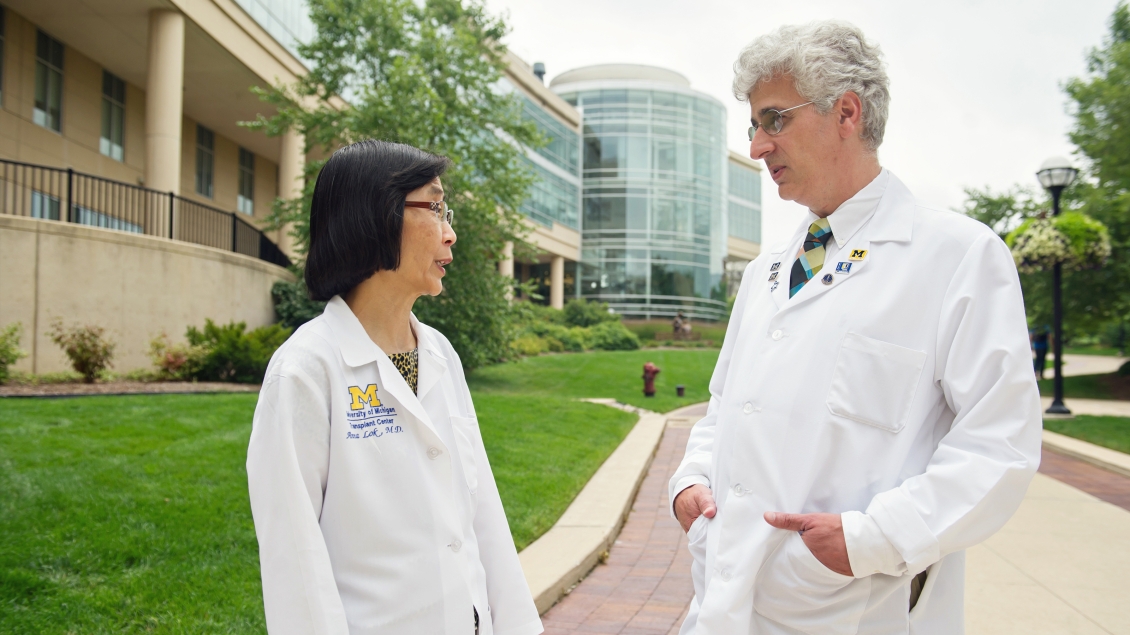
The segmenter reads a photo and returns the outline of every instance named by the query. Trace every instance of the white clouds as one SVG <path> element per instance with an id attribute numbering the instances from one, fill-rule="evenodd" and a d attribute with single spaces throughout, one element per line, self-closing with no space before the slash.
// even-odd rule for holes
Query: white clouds
<path id="1" fill-rule="evenodd" d="M 1086 50 L 1100 44 L 1117 0 L 1081 0 L 1067 4 L 1045 0 L 954 0 L 928 3 L 891 0 L 816 0 L 802 3 L 707 0 L 696 2 L 669 0 L 488 0 L 491 11 L 507 11 L 513 32 L 506 40 L 514 52 L 530 62 L 545 61 L 549 78 L 569 69 L 590 64 L 620 62 L 651 64 L 671 68 L 689 77 L 693 87 L 728 104 L 730 147 L 744 153 L 748 111 L 730 95 L 731 65 L 744 43 L 779 25 L 833 17 L 852 21 L 884 48 L 892 82 L 891 115 L 880 156 L 884 165 L 899 175 L 924 202 L 937 207 L 956 207 L 962 202 L 962 187 L 988 185 L 1001 189 L 1018 182 L 1035 184 L 1034 171 L 1046 157 L 1072 151 L 1065 135 L 1070 124 L 1060 86 L 1067 78 L 1084 73 Z M 763 242 L 789 234 L 804 213 L 797 205 L 779 200 L 771 180 L 764 178 Z"/>

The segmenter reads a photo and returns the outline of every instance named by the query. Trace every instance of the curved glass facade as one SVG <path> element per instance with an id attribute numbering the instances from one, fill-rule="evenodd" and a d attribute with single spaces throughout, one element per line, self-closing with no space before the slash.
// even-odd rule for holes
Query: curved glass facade
<path id="1" fill-rule="evenodd" d="M 760 243 L 761 216 L 760 173 L 753 169 L 731 161 L 728 166 L 729 173 L 728 198 L 728 235 L 755 243 Z"/>
<path id="2" fill-rule="evenodd" d="M 726 302 L 722 277 L 727 235 L 727 157 L 724 107 L 712 98 L 673 85 L 668 91 L 658 82 L 621 82 L 624 88 L 613 87 L 615 82 L 603 81 L 591 88 L 578 83 L 573 91 L 566 85 L 554 90 L 583 113 L 583 159 L 582 252 L 578 284 L 580 296 L 608 303 L 614 310 L 629 317 L 670 317 L 680 310 L 697 319 L 724 318 Z"/>

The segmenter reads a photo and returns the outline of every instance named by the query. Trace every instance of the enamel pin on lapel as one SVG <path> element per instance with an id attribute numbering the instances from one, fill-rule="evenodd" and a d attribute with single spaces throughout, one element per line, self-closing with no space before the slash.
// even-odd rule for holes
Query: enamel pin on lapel
<path id="1" fill-rule="evenodd" d="M 849 255 L 849 261 L 861 261 L 865 259 L 868 253 L 868 250 L 856 249 L 852 249 Z"/>
<path id="2" fill-rule="evenodd" d="M 821 280 L 824 285 L 830 285 L 833 283 L 834 277 L 831 273 L 824 275 Z"/>
<path id="3" fill-rule="evenodd" d="M 847 274 L 851 272 L 852 262 L 838 262 L 835 271 L 836 273 L 840 273 Z"/>
<path id="4" fill-rule="evenodd" d="M 771 282 L 776 280 L 779 274 L 779 272 L 772 272 L 767 280 Z"/>
<path id="5" fill-rule="evenodd" d="M 775 289 L 779 286 L 779 281 L 774 281 L 771 286 L 770 289 L 771 292 L 776 290 Z"/>
<path id="6" fill-rule="evenodd" d="M 780 268 L 781 263 L 780 262 L 776 262 L 771 265 L 770 271 L 773 272 L 777 272 Z"/>

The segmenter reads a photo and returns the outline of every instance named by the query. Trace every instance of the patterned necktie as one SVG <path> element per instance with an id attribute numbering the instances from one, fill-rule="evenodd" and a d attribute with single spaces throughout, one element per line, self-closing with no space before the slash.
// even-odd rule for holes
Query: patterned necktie
<path id="1" fill-rule="evenodd" d="M 832 233 L 829 222 L 826 218 L 820 218 L 811 224 L 808 232 L 791 270 L 789 295 L 790 299 L 810 280 L 822 269 L 825 257 L 825 246 L 832 237 Z"/>

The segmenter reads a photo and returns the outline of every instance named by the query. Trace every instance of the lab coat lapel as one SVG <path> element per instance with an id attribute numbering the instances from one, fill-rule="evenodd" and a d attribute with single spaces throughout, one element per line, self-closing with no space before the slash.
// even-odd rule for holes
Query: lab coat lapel
<path id="1" fill-rule="evenodd" d="M 873 216 L 837 254 L 836 260 L 825 262 L 822 268 L 788 303 L 789 309 L 819 297 L 833 288 L 841 286 L 860 276 L 862 272 L 873 259 L 872 244 L 886 242 L 909 242 L 912 236 L 913 222 L 912 209 L 915 203 L 913 196 L 902 182 L 890 173 L 887 189 L 879 203 Z M 841 261 L 851 265 L 850 273 L 836 273 L 836 267 Z M 858 250 L 866 253 L 861 260 L 851 261 L 851 254 Z M 824 284 L 822 280 L 828 274 L 832 275 L 832 284 Z"/>
<path id="2" fill-rule="evenodd" d="M 769 271 L 769 278 L 774 273 L 778 274 L 776 280 L 765 280 L 764 284 L 768 286 L 770 296 L 777 307 L 778 312 L 788 300 L 788 276 L 792 264 L 790 260 L 784 257 L 785 251 L 790 243 L 786 243 L 776 247 L 774 251 L 769 252 L 770 260 L 770 269 L 775 265 L 779 264 L 778 271 Z M 774 282 L 778 283 L 777 288 L 772 287 Z"/>
<path id="3" fill-rule="evenodd" d="M 343 360 L 348 366 L 356 368 L 376 362 L 380 384 L 393 399 L 423 424 L 438 439 L 434 425 L 421 403 L 385 353 L 374 343 L 343 299 L 339 296 L 334 296 L 327 304 L 325 312 L 332 325 L 333 332 L 337 335 L 339 348 Z M 413 328 L 416 333 L 423 331 L 413 315 Z M 421 354 L 421 371 L 424 364 Z"/>
<path id="4" fill-rule="evenodd" d="M 412 319 L 414 331 L 416 332 L 419 350 L 419 372 L 417 393 L 420 401 L 439 383 L 444 374 L 448 372 L 448 361 L 441 351 L 431 334 L 421 328 L 414 315 Z"/>

